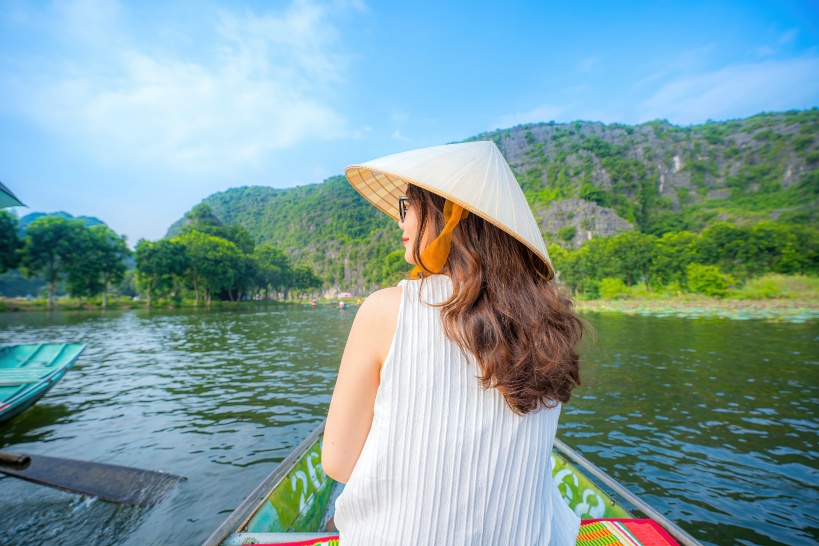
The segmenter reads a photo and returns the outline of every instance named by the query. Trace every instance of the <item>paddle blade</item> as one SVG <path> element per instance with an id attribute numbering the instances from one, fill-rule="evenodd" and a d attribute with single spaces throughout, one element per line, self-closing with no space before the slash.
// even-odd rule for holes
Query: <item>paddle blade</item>
<path id="1" fill-rule="evenodd" d="M 96 497 L 112 502 L 140 506 L 152 506 L 160 502 L 184 477 L 162 472 L 145 470 L 108 464 L 51 457 L 40 455 L 30 455 L 30 461 L 26 464 L 17 466 L 0 463 L 0 472 L 5 474 L 52 487 Z"/>

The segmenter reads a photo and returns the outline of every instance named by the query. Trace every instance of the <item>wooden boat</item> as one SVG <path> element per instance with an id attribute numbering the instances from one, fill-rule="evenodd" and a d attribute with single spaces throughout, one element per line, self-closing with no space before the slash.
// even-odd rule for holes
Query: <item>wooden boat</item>
<path id="1" fill-rule="evenodd" d="M 0 422 L 10 419 L 26 410 L 34 404 L 65 375 L 85 348 L 85 344 L 30 344 L 24 345 L 0 346 Z"/>
<path id="2" fill-rule="evenodd" d="M 202 546 L 237 546 L 250 544 L 333 545 L 338 543 L 338 533 L 324 530 L 333 513 L 335 499 L 344 487 L 327 476 L 321 468 L 321 451 L 324 427 L 323 422 L 273 470 L 240 504 L 205 542 Z M 553 476 L 564 499 L 583 522 L 577 544 L 643 545 L 633 532 L 641 525 L 666 541 L 652 544 L 678 544 L 700 546 L 698 541 L 642 501 L 613 479 L 556 438 L 552 458 Z M 581 467 L 618 496 L 628 502 L 648 519 L 635 519 L 634 515 L 577 467 Z M 622 542 L 617 542 L 618 532 L 622 534 Z M 634 522 L 631 526 L 623 520 Z"/>

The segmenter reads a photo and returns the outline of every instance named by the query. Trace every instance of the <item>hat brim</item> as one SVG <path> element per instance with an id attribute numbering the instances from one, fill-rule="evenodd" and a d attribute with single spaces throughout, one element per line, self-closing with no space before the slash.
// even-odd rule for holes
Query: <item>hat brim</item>
<path id="1" fill-rule="evenodd" d="M 548 265 L 552 278 L 554 274 L 554 270 L 550 260 L 543 252 L 508 227 L 502 224 L 483 211 L 478 210 L 461 200 L 438 189 L 416 180 L 382 170 L 374 170 L 364 165 L 350 165 L 345 170 L 345 176 L 354 189 L 368 201 L 396 221 L 400 220 L 398 210 L 398 198 L 406 195 L 407 186 L 411 184 L 422 188 L 432 193 L 440 196 L 460 206 L 497 227 L 523 244 Z"/>

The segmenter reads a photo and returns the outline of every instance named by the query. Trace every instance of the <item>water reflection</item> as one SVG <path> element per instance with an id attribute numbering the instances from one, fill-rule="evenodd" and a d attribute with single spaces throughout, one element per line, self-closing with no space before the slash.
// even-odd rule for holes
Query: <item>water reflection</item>
<path id="1" fill-rule="evenodd" d="M 594 363 L 587 374 L 588 384 L 566 411 L 561 435 L 625 484 L 678 521 L 704 542 L 730 544 L 740 539 L 757 544 L 807 544 L 816 539 L 819 522 L 813 510 L 819 493 L 816 466 L 817 400 L 819 396 L 816 343 L 818 330 L 814 324 L 800 326 L 764 323 L 590 315 L 601 340 L 591 353 Z"/>

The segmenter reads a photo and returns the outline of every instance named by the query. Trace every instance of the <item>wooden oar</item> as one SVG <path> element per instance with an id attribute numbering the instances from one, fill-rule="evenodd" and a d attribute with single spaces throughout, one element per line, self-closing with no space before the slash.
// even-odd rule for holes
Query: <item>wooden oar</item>
<path id="1" fill-rule="evenodd" d="M 5 474 L 56 488 L 100 498 L 111 502 L 142 506 L 151 506 L 159 503 L 170 490 L 180 481 L 186 478 L 172 474 L 101 463 L 51 457 L 40 455 L 28 455 L 4 452 L 0 452 L 0 473 Z"/>

